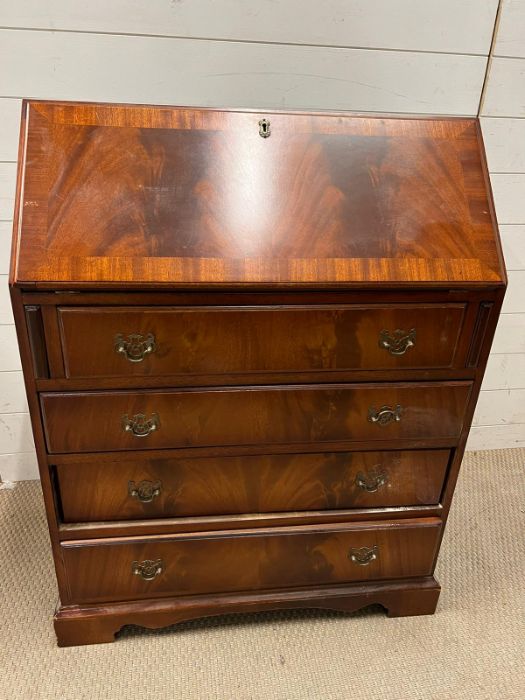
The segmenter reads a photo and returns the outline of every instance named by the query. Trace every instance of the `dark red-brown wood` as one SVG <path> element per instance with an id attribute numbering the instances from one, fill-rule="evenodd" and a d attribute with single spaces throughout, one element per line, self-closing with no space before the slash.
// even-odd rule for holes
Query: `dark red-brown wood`
<path id="1" fill-rule="evenodd" d="M 60 645 L 110 641 L 125 623 L 156 627 L 195 617 L 229 612 L 306 606 L 346 610 L 380 602 L 391 615 L 431 614 L 435 609 L 440 589 L 432 575 L 503 298 L 506 280 L 479 125 L 476 119 L 361 117 L 344 114 L 270 114 L 162 107 L 31 102 L 23 104 L 10 286 L 61 602 L 54 621 Z M 154 599 L 138 587 L 126 557 L 146 555 L 146 544 L 183 557 L 183 582 L 170 563 Z M 339 486 L 360 462 L 375 467 L 374 454 L 392 455 L 399 452 L 400 465 L 389 464 L 391 490 L 362 494 Z M 119 484 L 142 477 L 144 468 L 153 479 L 157 469 L 176 497 L 133 506 Z M 134 366 L 114 351 L 114 333 L 154 333 L 161 349 Z M 370 533 L 378 534 L 382 559 L 370 563 L 356 584 L 346 549 L 352 540 L 366 547 Z M 121 431 L 120 412 L 160 411 L 160 429 L 146 439 Z M 403 355 L 392 356 L 378 345 L 378 330 L 405 330 L 412 318 L 417 340 Z M 403 406 L 402 421 L 383 426 L 367 422 L 366 413 L 394 402 Z M 262 140 L 257 129 L 261 115 L 271 120 L 272 136 Z M 231 572 L 218 570 L 231 556 Z M 82 513 L 83 522 L 63 522 Z"/>
<path id="2" fill-rule="evenodd" d="M 465 309 L 461 304 L 436 306 L 407 304 L 398 306 L 356 306 L 250 307 L 138 308 L 115 307 L 58 308 L 66 373 L 69 377 L 151 376 L 185 374 L 195 375 L 245 372 L 299 372 L 331 370 L 367 370 L 409 368 L 444 368 L 453 365 Z M 154 351 L 129 358 L 116 350 L 116 337 L 127 341 L 137 335 L 139 344 L 152 337 Z"/>
<path id="3" fill-rule="evenodd" d="M 321 443 L 335 441 L 412 439 L 436 437 L 449 438 L 453 442 L 459 437 L 471 386 L 467 381 L 451 383 L 384 385 L 340 385 L 224 388 L 211 390 L 150 391 L 136 392 L 45 393 L 40 396 L 48 448 L 53 453 L 210 446 L 219 445 L 275 445 L 293 443 Z M 158 427 L 148 435 L 137 436 L 123 428 L 125 420 L 137 419 L 141 415 L 148 421 L 156 417 Z M 383 408 L 394 412 L 399 406 L 400 418 L 383 425 L 370 420 L 371 411 L 376 416 Z"/>
<path id="4" fill-rule="evenodd" d="M 141 460 L 111 463 L 61 464 L 57 466 L 57 479 L 64 522 L 99 521 L 229 514 L 266 513 L 276 511 L 289 511 L 423 505 L 438 504 L 450 455 L 448 450 L 421 450 L 398 452 L 356 452 L 292 454 L 160 460 Z"/>
<path id="5" fill-rule="evenodd" d="M 337 583 L 423 576 L 430 575 L 441 524 L 438 517 L 411 521 L 354 524 L 321 528 L 309 526 L 293 528 L 186 535 L 138 539 L 112 540 L 97 540 L 64 543 L 62 547 L 72 602 L 77 603 L 138 599 L 175 595 L 246 591 L 250 590 L 323 585 Z M 151 581 L 133 573 L 133 562 L 140 562 L 161 560 L 162 571 Z M 355 549 L 358 557 L 367 557 L 362 548 L 375 551 L 375 558 L 364 564 L 351 559 Z"/>
<path id="6" fill-rule="evenodd" d="M 226 594 L 217 594 L 209 596 L 187 596 L 149 600 L 76 606 L 58 606 L 55 616 L 54 624 L 59 646 L 73 646 L 115 641 L 115 635 L 124 625 L 131 624 L 152 629 L 156 629 L 191 619 L 224 614 L 303 608 L 340 611 L 349 613 L 366 606 L 379 605 L 384 607 L 389 617 L 427 615 L 435 612 L 441 588 L 433 576 L 398 581 L 343 584 L 293 590 L 258 591 L 254 593 Z"/>
<path id="7" fill-rule="evenodd" d="M 31 306 L 29 305 L 25 307 L 25 317 L 33 364 L 34 377 L 40 379 L 49 377 L 49 370 L 48 361 L 42 316 L 42 309 L 38 306 Z"/>

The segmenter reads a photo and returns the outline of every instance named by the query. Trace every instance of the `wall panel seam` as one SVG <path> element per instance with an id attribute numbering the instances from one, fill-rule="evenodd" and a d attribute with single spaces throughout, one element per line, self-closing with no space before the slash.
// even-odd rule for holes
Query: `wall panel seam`
<path id="1" fill-rule="evenodd" d="M 525 56 L 516 56 L 497 54 L 493 54 L 493 58 L 509 59 L 514 60 L 525 60 Z"/>
<path id="2" fill-rule="evenodd" d="M 503 0 L 498 0 L 498 5 L 496 13 L 490 46 L 488 56 L 484 80 L 482 86 L 478 108 L 477 115 L 480 116 L 482 112 L 484 104 L 487 87 L 489 82 L 492 64 L 493 54 L 496 43 L 496 41 L 502 12 Z"/>
<path id="3" fill-rule="evenodd" d="M 190 35 L 138 33 L 130 32 L 109 32 L 89 30 L 63 29 L 57 29 L 34 27 L 16 27 L 0 25 L 0 31 L 10 31 L 27 32 L 76 34 L 136 38 L 166 39 L 211 42 L 281 46 L 289 46 L 366 51 L 382 51 L 462 56 L 488 57 L 488 53 L 426 50 L 420 49 L 410 49 L 398 47 L 392 47 L 336 44 L 301 42 L 274 41 L 250 39 L 236 39 L 208 36 L 202 37 Z"/>

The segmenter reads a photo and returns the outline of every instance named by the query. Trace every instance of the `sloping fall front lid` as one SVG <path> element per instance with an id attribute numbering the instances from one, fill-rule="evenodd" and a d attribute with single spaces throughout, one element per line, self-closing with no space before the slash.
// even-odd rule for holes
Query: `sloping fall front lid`
<path id="1" fill-rule="evenodd" d="M 456 285 L 503 284 L 504 272 L 476 119 L 420 119 L 248 112 L 141 106 L 36 102 L 24 102 L 16 223 L 11 281 L 22 286 L 57 287 L 111 286 L 122 283 L 172 287 L 247 285 L 251 287 L 297 286 L 331 288 L 353 285 Z"/>

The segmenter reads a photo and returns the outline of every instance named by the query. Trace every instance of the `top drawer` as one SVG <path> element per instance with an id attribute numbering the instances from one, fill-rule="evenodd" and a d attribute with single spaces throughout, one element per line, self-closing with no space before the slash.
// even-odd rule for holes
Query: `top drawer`
<path id="1" fill-rule="evenodd" d="M 453 366 L 466 304 L 398 304 L 394 305 L 237 306 L 221 307 L 59 307 L 58 312 L 66 375 L 71 378 L 94 377 L 164 376 L 181 374 L 206 375 L 234 373 L 309 372 L 326 370 L 337 371 L 354 370 L 446 368 Z"/>

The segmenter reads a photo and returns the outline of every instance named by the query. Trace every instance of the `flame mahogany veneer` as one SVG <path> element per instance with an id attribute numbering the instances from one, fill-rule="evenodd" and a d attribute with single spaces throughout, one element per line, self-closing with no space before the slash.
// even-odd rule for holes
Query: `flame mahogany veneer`
<path id="1" fill-rule="evenodd" d="M 380 603 L 391 616 L 434 613 L 440 589 L 433 572 L 506 284 L 479 124 L 466 118 L 405 118 L 24 101 L 23 108 L 10 286 L 60 595 L 54 623 L 60 646 L 112 641 L 123 624 L 157 628 L 199 616 L 304 606 L 349 611 Z"/>

